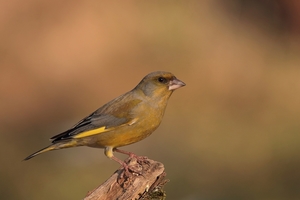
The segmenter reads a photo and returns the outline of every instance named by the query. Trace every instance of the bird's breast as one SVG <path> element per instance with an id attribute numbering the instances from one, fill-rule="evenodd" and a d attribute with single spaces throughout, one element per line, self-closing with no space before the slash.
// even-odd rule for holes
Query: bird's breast
<path id="1" fill-rule="evenodd" d="M 149 136 L 152 132 L 156 130 L 159 125 L 160 125 L 163 114 L 157 110 L 149 107 L 146 109 L 139 109 L 139 113 L 137 113 L 137 110 L 131 110 L 134 112 L 129 113 L 129 117 L 133 119 L 126 124 L 122 125 L 117 128 L 113 129 L 112 131 L 104 132 L 94 137 L 93 147 L 107 147 L 105 146 L 118 147 L 128 145 L 139 141 Z M 142 113 L 141 110 L 145 110 Z"/>

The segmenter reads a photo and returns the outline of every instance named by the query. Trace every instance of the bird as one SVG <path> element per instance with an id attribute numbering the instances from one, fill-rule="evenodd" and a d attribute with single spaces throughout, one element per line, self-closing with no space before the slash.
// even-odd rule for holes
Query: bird
<path id="1" fill-rule="evenodd" d="M 132 144 L 140 141 L 144 139 L 157 129 L 161 122 L 167 105 L 168 100 L 173 92 L 175 90 L 186 85 L 185 83 L 175 77 L 172 73 L 163 71 L 156 71 L 147 75 L 140 81 L 138 85 L 128 92 L 110 101 L 86 117 L 81 120 L 69 129 L 50 138 L 52 144 L 28 156 L 23 160 L 28 160 L 42 153 L 50 151 L 73 147 L 84 146 L 99 148 L 103 148 L 106 156 L 122 165 L 127 171 L 128 167 L 125 162 L 114 156 L 114 151 L 132 156 L 136 156 L 136 154 L 119 149 L 120 147 Z"/>

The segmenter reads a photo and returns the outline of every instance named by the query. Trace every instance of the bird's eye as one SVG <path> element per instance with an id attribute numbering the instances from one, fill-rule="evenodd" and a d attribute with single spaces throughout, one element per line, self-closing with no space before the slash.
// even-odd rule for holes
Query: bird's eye
<path id="1" fill-rule="evenodd" d="M 159 82 L 163 83 L 167 83 L 167 79 L 163 77 L 159 77 L 158 80 Z"/>

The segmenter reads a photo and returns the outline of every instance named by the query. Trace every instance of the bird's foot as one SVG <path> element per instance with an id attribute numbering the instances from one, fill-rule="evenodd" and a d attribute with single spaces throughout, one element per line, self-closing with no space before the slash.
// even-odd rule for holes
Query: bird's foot
<path id="1" fill-rule="evenodd" d="M 113 150 L 116 151 L 116 152 L 128 155 L 130 160 L 129 161 L 133 158 L 135 158 L 136 159 L 138 164 L 142 165 L 143 164 L 148 164 L 149 166 L 149 162 L 147 157 L 145 156 L 139 156 L 131 152 L 126 151 L 122 150 L 116 148 L 116 149 Z"/>
<path id="2" fill-rule="evenodd" d="M 150 165 L 150 162 L 149 162 L 147 157 L 145 156 L 140 156 L 134 155 L 133 159 L 134 158 L 136 158 L 138 164 L 142 165 L 145 164 Z"/>
<path id="3" fill-rule="evenodd" d="M 133 176 L 139 176 L 143 174 L 143 168 L 141 164 L 139 164 L 135 158 L 131 159 L 131 158 L 124 161 L 121 165 L 123 169 L 122 168 L 119 174 L 118 181 L 118 183 L 123 186 L 121 187 L 127 188 L 127 186 L 131 184 L 134 179 Z"/>
<path id="4" fill-rule="evenodd" d="M 110 158 L 112 159 L 119 163 L 123 168 L 123 170 L 121 170 L 119 176 L 118 181 L 120 185 L 123 184 L 133 176 L 138 176 L 142 174 L 142 172 L 143 168 L 141 164 L 139 164 L 137 159 L 133 157 L 134 158 L 128 158 L 127 160 L 123 161 L 114 156 Z"/>
<path id="5" fill-rule="evenodd" d="M 138 175 L 136 176 L 143 174 L 141 173 L 142 171 L 142 167 L 137 161 L 135 162 L 130 160 L 130 164 L 123 165 L 124 171 L 126 176 L 129 177 L 133 175 Z"/>

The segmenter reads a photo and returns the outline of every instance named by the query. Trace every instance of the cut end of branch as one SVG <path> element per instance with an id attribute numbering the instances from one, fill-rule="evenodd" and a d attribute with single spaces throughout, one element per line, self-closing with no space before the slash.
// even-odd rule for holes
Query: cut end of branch
<path id="1" fill-rule="evenodd" d="M 134 157 L 133 158 L 129 158 L 125 161 L 131 169 L 136 169 L 128 175 L 125 171 L 123 167 L 119 169 L 107 180 L 102 184 L 92 191 L 88 193 L 84 200 L 109 200 L 113 199 L 124 200 L 148 200 L 152 199 L 161 200 L 165 199 L 166 196 L 163 190 L 163 186 L 169 181 L 165 179 L 166 174 L 164 171 L 164 166 L 162 163 L 145 158 L 141 162 Z"/>

